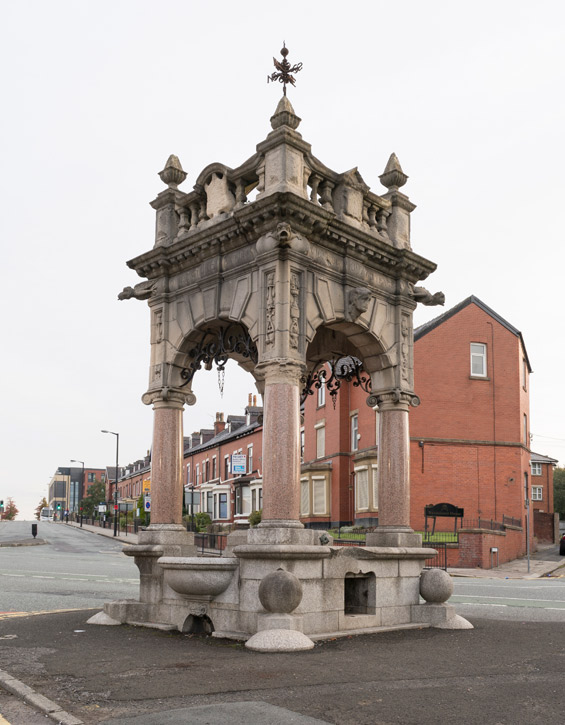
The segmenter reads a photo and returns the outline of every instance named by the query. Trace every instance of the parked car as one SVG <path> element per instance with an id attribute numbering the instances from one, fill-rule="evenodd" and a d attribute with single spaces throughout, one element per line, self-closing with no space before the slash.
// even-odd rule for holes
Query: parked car
<path id="1" fill-rule="evenodd" d="M 561 537 L 560 542 L 559 554 L 561 555 L 565 555 L 565 535 L 564 533 Z"/>

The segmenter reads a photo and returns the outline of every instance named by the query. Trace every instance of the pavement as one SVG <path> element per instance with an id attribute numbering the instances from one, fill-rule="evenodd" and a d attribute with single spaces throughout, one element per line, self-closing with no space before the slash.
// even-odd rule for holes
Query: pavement
<path id="1" fill-rule="evenodd" d="M 310 652 L 266 654 L 248 651 L 240 642 L 131 626 L 96 626 L 86 624 L 94 610 L 77 610 L 32 616 L 0 615 L 0 711 L 11 725 L 29 725 L 36 720 L 18 710 L 15 700 L 63 725 L 180 725 L 246 725 L 253 723 L 276 725 L 430 725 L 456 718 L 468 725 L 534 725 L 562 721 L 565 708 L 565 622 L 500 621 L 470 617 L 475 630 L 439 630 L 426 628 L 347 637 L 317 643 Z M 509 563 L 494 570 L 451 570 L 454 575 L 520 578 L 535 578 L 557 572 L 561 562 L 531 559 L 529 574 L 524 559 Z M 83 532 L 113 536 L 113 531 L 83 526 Z"/>

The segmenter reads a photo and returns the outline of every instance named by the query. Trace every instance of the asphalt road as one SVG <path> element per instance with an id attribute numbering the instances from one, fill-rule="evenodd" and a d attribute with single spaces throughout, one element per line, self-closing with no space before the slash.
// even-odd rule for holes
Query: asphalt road
<path id="1" fill-rule="evenodd" d="M 0 642 L 0 666 L 86 723 L 124 724 L 124 718 L 135 718 L 134 725 L 197 724 L 250 724 L 299 723 L 296 713 L 336 725 L 435 725 L 456 720 L 467 725 L 543 725 L 562 722 L 565 709 L 565 623 L 510 622 L 473 618 L 474 630 L 444 630 L 422 629 L 343 638 L 319 643 L 310 652 L 269 654 L 251 652 L 235 642 L 134 627 L 112 627 L 85 625 L 87 612 L 74 612 L 0 620 L 0 637 L 11 636 Z M 249 703 L 262 703 L 286 710 L 286 719 L 278 721 L 268 716 L 256 717 Z M 249 715 L 246 721 L 230 710 L 229 704 L 236 703 Z M 219 705 L 221 709 L 202 712 L 202 707 Z"/>
<path id="2" fill-rule="evenodd" d="M 23 612 L 56 611 L 68 609 L 102 608 L 104 602 L 137 596 L 139 586 L 139 572 L 132 559 L 122 554 L 123 544 L 112 539 L 95 535 L 61 524 L 39 522 L 38 539 L 46 543 L 32 546 L 0 546 L 0 617 L 7 612 Z M 31 522 L 16 522 L 0 523 L 0 544 L 15 539 L 30 538 Z"/>
<path id="3" fill-rule="evenodd" d="M 565 578 L 524 580 L 476 579 L 467 578 L 454 580 L 454 593 L 449 602 L 456 606 L 456 611 L 468 620 L 476 616 L 487 619 L 535 622 L 556 622 L 565 623 Z"/>

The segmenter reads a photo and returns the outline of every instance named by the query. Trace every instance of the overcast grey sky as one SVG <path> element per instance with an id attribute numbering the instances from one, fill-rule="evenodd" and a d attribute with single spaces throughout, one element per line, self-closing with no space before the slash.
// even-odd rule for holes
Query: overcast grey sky
<path id="1" fill-rule="evenodd" d="M 114 464 L 115 438 L 100 433 L 101 428 L 120 432 L 121 465 L 141 457 L 151 445 L 152 411 L 139 400 L 147 385 L 149 354 L 149 314 L 145 302 L 116 300 L 119 290 L 140 281 L 124 262 L 153 247 L 154 213 L 147 203 L 164 188 L 157 175 L 170 153 L 178 154 L 188 177 L 182 188 L 190 189 L 200 171 L 213 160 L 235 167 L 248 158 L 270 130 L 269 121 L 280 97 L 280 86 L 265 83 L 285 39 L 292 61 L 305 64 L 289 96 L 302 122 L 300 130 L 318 158 L 339 172 L 356 166 L 377 194 L 384 190 L 377 180 L 393 150 L 410 178 L 404 190 L 418 207 L 411 217 L 413 250 L 439 264 L 437 272 L 424 283 L 431 291 L 444 290 L 447 309 L 473 293 L 523 333 L 532 366 L 531 423 L 534 450 L 565 462 L 565 420 L 562 410 L 564 339 L 563 329 L 563 232 L 560 226 L 564 191 L 565 77 L 565 6 L 561 0 L 480 0 L 468 4 L 451 0 L 283 3 L 170 0 L 0 0 L 0 59 L 2 110 L 0 117 L 3 278 L 2 287 L 3 331 L 0 499 L 10 496 L 29 519 L 56 468 L 75 458 L 97 467 Z M 201 373 L 193 385 L 200 402 L 185 413 L 185 433 L 211 425 L 216 410 L 241 414 L 253 381 L 228 367 L 224 399 L 218 397 L 215 373 Z M 438 308 L 418 308 L 416 325 L 438 314 Z"/>

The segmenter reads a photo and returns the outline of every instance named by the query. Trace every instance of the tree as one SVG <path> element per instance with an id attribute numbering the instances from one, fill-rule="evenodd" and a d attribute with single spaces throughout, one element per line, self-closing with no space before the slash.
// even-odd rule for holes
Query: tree
<path id="1" fill-rule="evenodd" d="M 83 509 L 82 514 L 89 517 L 93 515 L 95 509 L 100 503 L 105 502 L 105 484 L 99 481 L 97 481 L 88 487 L 87 495 L 80 501 L 79 506 Z"/>
<path id="2" fill-rule="evenodd" d="M 40 521 L 41 510 L 48 507 L 48 503 L 45 497 L 44 496 L 35 510 L 35 518 Z"/>
<path id="3" fill-rule="evenodd" d="M 14 520 L 19 512 L 12 497 L 8 497 L 6 505 L 4 511 L 3 518 L 6 520 Z"/>
<path id="4" fill-rule="evenodd" d="M 554 497 L 554 510 L 560 514 L 560 518 L 565 518 L 565 468 L 555 468 L 553 475 Z"/>

